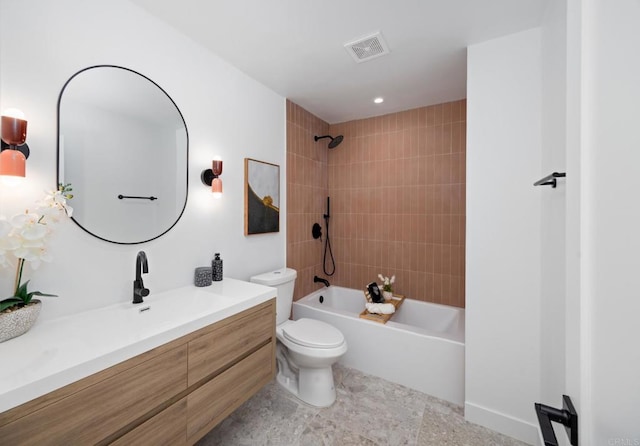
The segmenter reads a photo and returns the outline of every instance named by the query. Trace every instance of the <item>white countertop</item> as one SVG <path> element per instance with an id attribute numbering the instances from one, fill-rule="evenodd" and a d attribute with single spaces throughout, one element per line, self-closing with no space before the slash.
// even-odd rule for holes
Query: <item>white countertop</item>
<path id="1" fill-rule="evenodd" d="M 229 278 L 207 287 L 188 286 L 147 296 L 142 304 L 122 303 L 98 309 L 50 320 L 38 320 L 29 332 L 19 337 L 0 343 L 0 413 L 5 411 L 192 332 L 276 297 L 276 289 Z"/>

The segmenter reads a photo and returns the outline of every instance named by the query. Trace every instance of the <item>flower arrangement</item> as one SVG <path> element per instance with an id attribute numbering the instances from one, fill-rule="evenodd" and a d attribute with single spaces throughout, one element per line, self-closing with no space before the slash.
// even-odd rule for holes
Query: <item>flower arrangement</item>
<path id="1" fill-rule="evenodd" d="M 56 296 L 38 291 L 28 292 L 28 282 L 21 283 L 25 262 L 30 263 L 33 269 L 37 269 L 42 261 L 48 262 L 52 259 L 46 249 L 46 243 L 52 231 L 52 224 L 59 222 L 63 217 L 72 216 L 73 209 L 67 204 L 67 200 L 73 198 L 70 184 L 61 184 L 56 191 L 47 192 L 44 198 L 36 204 L 34 211 L 27 210 L 23 213 L 14 215 L 10 220 L 0 216 L 0 267 L 13 267 L 13 260 L 17 259 L 13 296 L 0 301 L 0 312 L 13 307 L 22 307 L 30 303 L 34 296 Z"/>
<path id="2" fill-rule="evenodd" d="M 393 292 L 392 284 L 395 282 L 395 276 L 394 274 L 391 278 L 378 274 L 379 279 L 382 281 L 383 287 L 382 286 L 383 291 L 391 293 Z"/>

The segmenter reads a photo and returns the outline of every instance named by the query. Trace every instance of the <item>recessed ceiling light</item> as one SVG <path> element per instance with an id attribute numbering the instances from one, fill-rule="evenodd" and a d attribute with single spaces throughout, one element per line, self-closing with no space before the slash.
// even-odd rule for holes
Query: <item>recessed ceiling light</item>
<path id="1" fill-rule="evenodd" d="M 378 97 L 374 99 L 374 103 L 379 104 L 384 102 L 384 99 L 382 97 Z"/>

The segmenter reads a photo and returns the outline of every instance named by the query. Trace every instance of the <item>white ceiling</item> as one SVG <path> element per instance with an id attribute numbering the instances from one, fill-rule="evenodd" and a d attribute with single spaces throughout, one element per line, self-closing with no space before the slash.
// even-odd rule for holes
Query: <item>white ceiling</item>
<path id="1" fill-rule="evenodd" d="M 538 26 L 548 0 L 132 0 L 133 2 L 200 43 L 250 76 L 276 92 L 288 98 L 329 123 L 335 123 L 464 98 L 466 94 L 466 49 L 468 45 Z M 342 46 L 346 43 L 380 30 L 391 51 L 388 55 L 357 64 Z M 376 106 L 372 100 L 378 96 L 384 97 L 385 103 Z"/>

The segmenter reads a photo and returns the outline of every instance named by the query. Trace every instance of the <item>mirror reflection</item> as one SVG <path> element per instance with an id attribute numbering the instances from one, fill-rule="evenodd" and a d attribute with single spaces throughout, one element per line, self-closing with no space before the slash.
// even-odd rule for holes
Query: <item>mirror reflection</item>
<path id="1" fill-rule="evenodd" d="M 87 232 L 101 239 L 115 243 L 131 244 L 142 243 L 161 236 L 173 227 L 183 213 L 187 200 L 188 134 L 183 117 L 173 100 L 156 84 L 148 78 L 132 70 L 114 66 L 96 66 L 79 71 L 63 86 L 58 105 L 58 183 L 71 183 L 74 193 L 74 221 Z"/>

